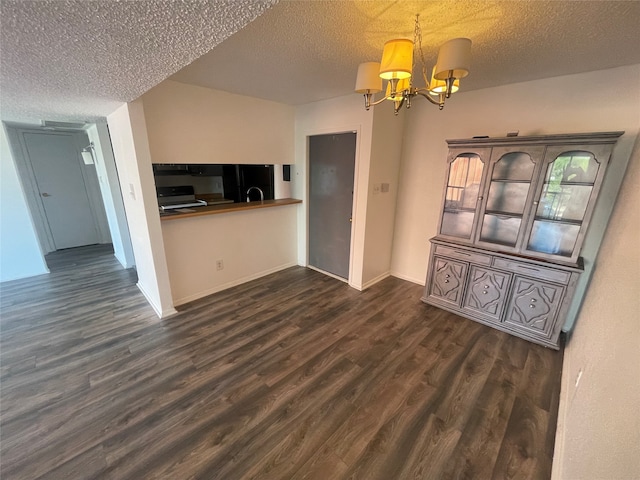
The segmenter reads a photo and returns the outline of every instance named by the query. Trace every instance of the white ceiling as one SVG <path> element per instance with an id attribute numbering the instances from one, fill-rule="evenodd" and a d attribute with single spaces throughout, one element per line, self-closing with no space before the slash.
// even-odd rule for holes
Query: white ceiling
<path id="1" fill-rule="evenodd" d="M 429 66 L 434 64 L 438 46 L 451 37 L 466 36 L 473 40 L 472 73 L 461 82 L 462 91 L 536 79 L 640 63 L 640 1 L 479 1 L 475 0 L 397 1 L 282 1 L 269 9 L 274 0 L 148 0 L 126 1 L 98 0 L 1 0 L 0 111 L 3 119 L 91 120 L 112 112 L 121 102 L 131 101 L 167 77 L 183 82 L 296 105 L 352 93 L 358 63 L 378 60 L 385 40 L 400 36 L 413 37 L 413 15 L 420 13 L 425 58 Z"/>

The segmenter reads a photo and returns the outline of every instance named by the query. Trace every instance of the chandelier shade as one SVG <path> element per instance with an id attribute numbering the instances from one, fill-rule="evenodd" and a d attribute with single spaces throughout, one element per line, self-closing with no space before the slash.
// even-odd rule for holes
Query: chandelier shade
<path id="1" fill-rule="evenodd" d="M 410 78 L 412 73 L 413 61 L 413 51 L 414 45 L 412 41 L 408 39 L 394 39 L 386 42 L 384 46 L 382 58 L 380 65 L 379 76 L 383 79 L 388 80 L 396 78 L 401 79 Z"/>
<path id="2" fill-rule="evenodd" d="M 382 91 L 382 79 L 379 75 L 380 63 L 376 62 L 366 62 L 360 64 L 358 68 L 355 91 L 358 93 L 377 93 Z"/>
<path id="3" fill-rule="evenodd" d="M 471 40 L 467 38 L 456 38 L 448 41 L 440 47 L 438 58 L 436 64 L 434 77 L 438 80 L 445 80 L 451 76 L 457 79 L 466 77 L 469 73 L 471 57 Z M 453 72 L 450 76 L 449 72 Z"/>

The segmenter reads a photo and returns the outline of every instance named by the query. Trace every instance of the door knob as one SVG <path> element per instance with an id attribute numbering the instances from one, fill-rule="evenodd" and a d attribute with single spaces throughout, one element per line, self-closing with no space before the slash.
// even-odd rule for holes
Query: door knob
<path id="1" fill-rule="evenodd" d="M 48 193 L 44 192 L 40 195 L 42 195 L 42 197 L 48 197 L 52 196 Z"/>

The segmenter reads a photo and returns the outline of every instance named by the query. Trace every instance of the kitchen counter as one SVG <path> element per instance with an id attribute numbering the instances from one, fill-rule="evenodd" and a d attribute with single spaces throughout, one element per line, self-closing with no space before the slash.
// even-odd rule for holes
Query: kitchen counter
<path id="1" fill-rule="evenodd" d="M 303 203 L 301 200 L 290 198 L 284 199 L 270 200 L 247 202 L 241 202 L 228 204 L 204 206 L 200 207 L 191 207 L 162 212 L 160 212 L 160 217 L 161 221 L 166 221 L 189 217 L 229 213 L 264 208 L 269 208 Z"/>

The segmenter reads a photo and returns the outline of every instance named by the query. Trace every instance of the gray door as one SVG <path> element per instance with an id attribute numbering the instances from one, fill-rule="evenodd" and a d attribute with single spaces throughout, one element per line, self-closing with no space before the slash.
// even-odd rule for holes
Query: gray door
<path id="1" fill-rule="evenodd" d="M 309 265 L 348 280 L 350 252 L 351 229 L 356 143 L 356 133 L 342 133 L 309 137 L 309 191 Z"/>
<path id="2" fill-rule="evenodd" d="M 83 175 L 80 157 L 72 135 L 48 133 L 24 133 L 24 139 L 27 151 L 34 173 L 39 193 L 43 204 L 47 222 L 53 238 L 56 250 L 99 243 L 99 237 L 92 209 L 89 200 Z"/>

